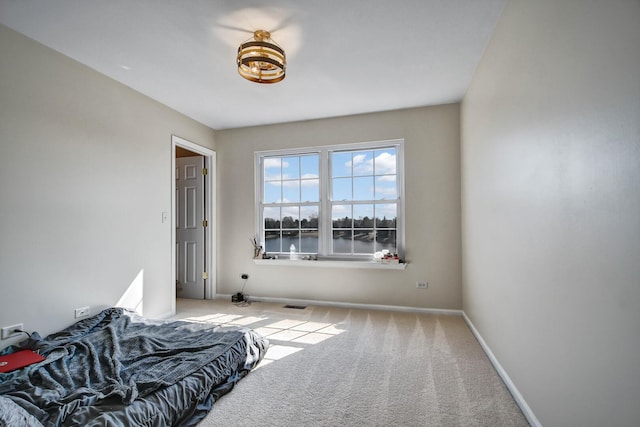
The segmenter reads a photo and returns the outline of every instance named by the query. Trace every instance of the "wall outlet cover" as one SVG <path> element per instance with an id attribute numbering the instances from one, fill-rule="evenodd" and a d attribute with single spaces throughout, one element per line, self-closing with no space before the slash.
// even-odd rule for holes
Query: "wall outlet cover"
<path id="1" fill-rule="evenodd" d="M 7 339 L 20 334 L 24 329 L 23 324 L 17 324 L 13 325 L 1 328 L 0 339 Z"/>
<path id="2" fill-rule="evenodd" d="M 75 318 L 79 318 L 88 316 L 90 313 L 90 307 L 86 306 L 87 307 L 83 307 L 75 309 Z"/>

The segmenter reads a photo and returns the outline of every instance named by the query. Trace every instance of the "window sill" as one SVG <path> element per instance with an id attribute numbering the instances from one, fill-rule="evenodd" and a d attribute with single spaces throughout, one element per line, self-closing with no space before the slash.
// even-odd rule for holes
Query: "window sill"
<path id="1" fill-rule="evenodd" d="M 395 270 L 403 270 L 407 268 L 407 263 L 382 263 L 371 261 L 360 261 L 330 260 L 294 260 L 272 259 L 255 259 L 253 260 L 256 265 L 281 266 L 291 267 L 289 266 L 303 267 L 336 268 L 359 269 L 372 269 Z"/>

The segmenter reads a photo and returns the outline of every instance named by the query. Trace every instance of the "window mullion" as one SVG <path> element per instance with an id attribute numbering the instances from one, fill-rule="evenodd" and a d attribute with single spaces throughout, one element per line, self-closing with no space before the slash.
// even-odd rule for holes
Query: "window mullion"
<path id="1" fill-rule="evenodd" d="M 331 191 L 331 167 L 328 150 L 322 150 L 320 153 L 320 210 L 319 233 L 320 237 L 319 242 L 319 254 L 327 256 L 330 252 L 331 244 L 331 215 L 332 209 L 330 197 Z"/>
<path id="2" fill-rule="evenodd" d="M 255 154 L 255 162 L 254 173 L 255 191 L 254 189 L 255 205 L 257 207 L 255 228 L 257 237 L 260 242 L 264 242 L 265 238 L 264 232 L 263 205 L 264 196 L 263 192 L 264 180 L 263 157 L 256 153 Z"/>

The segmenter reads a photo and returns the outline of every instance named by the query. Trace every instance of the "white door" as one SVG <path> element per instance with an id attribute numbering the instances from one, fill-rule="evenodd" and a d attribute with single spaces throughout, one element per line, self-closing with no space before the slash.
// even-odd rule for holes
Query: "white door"
<path id="1" fill-rule="evenodd" d="M 200 156 L 176 158 L 176 285 L 178 297 L 200 299 L 205 299 L 205 285 L 204 278 L 205 273 L 204 257 L 205 221 L 204 210 L 204 157 Z"/>

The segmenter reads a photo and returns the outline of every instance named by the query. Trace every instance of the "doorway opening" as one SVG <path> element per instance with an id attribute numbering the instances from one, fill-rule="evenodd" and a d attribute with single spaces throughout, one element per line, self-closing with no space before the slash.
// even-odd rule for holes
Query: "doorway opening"
<path id="1" fill-rule="evenodd" d="M 174 135 L 172 139 L 171 206 L 172 211 L 171 270 L 173 292 L 172 305 L 172 312 L 175 313 L 175 300 L 177 296 L 212 300 L 216 294 L 216 268 L 215 243 L 216 235 L 215 200 L 216 152 Z"/>

